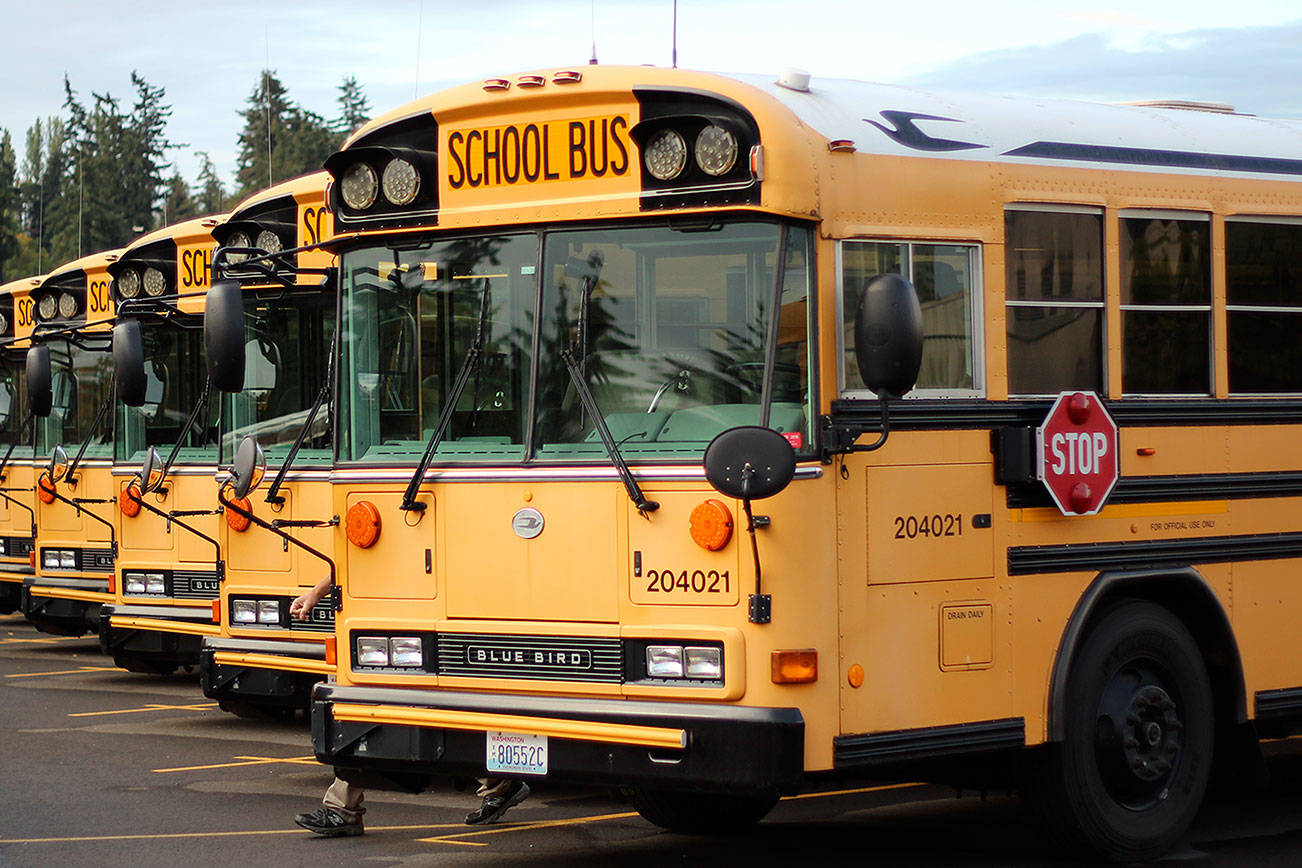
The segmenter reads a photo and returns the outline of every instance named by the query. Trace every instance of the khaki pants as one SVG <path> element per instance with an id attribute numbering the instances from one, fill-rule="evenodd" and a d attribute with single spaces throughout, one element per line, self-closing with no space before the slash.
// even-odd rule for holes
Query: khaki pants
<path id="1" fill-rule="evenodd" d="M 363 804 L 365 791 L 363 787 L 353 785 L 337 777 L 327 789 L 323 801 L 324 806 L 337 812 L 350 821 L 359 818 L 366 810 Z M 480 786 L 476 793 L 476 797 L 483 798 L 504 793 L 512 783 L 512 779 L 478 779 Z"/>

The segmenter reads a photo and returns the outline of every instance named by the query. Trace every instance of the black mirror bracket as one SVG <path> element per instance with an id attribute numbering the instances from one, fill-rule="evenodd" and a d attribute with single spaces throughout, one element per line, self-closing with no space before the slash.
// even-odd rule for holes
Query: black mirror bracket
<path id="1" fill-rule="evenodd" d="M 883 394 L 879 396 L 880 424 L 875 428 L 860 424 L 834 421 L 831 416 L 822 416 L 822 437 L 821 460 L 823 464 L 831 464 L 835 455 L 876 451 L 884 446 L 890 434 L 889 414 L 888 410 L 889 400 L 887 395 Z M 856 444 L 857 439 L 864 434 L 875 432 L 879 433 L 878 440 L 869 444 Z"/>

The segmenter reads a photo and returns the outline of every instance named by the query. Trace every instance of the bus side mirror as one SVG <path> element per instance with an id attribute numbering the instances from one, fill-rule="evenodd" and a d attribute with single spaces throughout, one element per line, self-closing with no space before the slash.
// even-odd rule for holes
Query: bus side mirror
<path id="1" fill-rule="evenodd" d="M 793 480 L 796 466 L 794 449 L 783 435 L 771 429 L 757 426 L 741 426 L 726 430 L 714 438 L 706 449 L 703 460 L 706 479 L 719 492 L 730 497 L 747 501 L 768 498 L 782 491 Z"/>
<path id="2" fill-rule="evenodd" d="M 49 345 L 39 344 L 28 349 L 26 361 L 26 377 L 30 408 L 35 416 L 44 418 L 50 415 L 52 408 L 52 377 Z"/>
<path id="3" fill-rule="evenodd" d="M 143 459 L 140 477 L 140 487 L 142 495 L 158 490 L 164 481 L 164 470 L 160 455 L 156 447 L 149 445 Z"/>
<path id="4" fill-rule="evenodd" d="M 237 449 L 231 472 L 231 483 L 235 500 L 243 499 L 249 492 L 257 488 L 265 475 L 266 463 L 265 454 L 254 436 L 246 436 Z"/>
<path id="5" fill-rule="evenodd" d="M 217 280 L 206 295 L 204 322 L 205 354 L 209 380 L 220 392 L 237 393 L 244 389 L 245 359 L 245 337 L 242 290 L 238 280 Z"/>
<path id="6" fill-rule="evenodd" d="M 51 481 L 56 483 L 62 480 L 67 472 L 69 465 L 69 459 L 66 451 L 62 445 L 56 445 L 53 450 L 50 462 L 47 468 L 47 473 Z"/>
<path id="7" fill-rule="evenodd" d="M 112 344 L 116 389 L 119 399 L 128 406 L 138 407 L 146 403 L 147 385 L 141 325 L 138 320 L 124 319 L 114 326 Z"/>
<path id="8" fill-rule="evenodd" d="M 883 274 L 870 279 L 861 295 L 855 318 L 854 339 L 857 360 L 861 376 L 866 386 L 881 397 L 901 397 L 914 388 L 920 368 L 923 349 L 923 325 L 920 305 L 915 288 L 908 280 L 897 274 Z"/>

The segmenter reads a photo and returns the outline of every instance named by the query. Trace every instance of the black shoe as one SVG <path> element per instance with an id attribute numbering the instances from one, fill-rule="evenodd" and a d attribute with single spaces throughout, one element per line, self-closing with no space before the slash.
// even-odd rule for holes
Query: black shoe
<path id="1" fill-rule="evenodd" d="M 504 815 L 508 809 L 522 802 L 530 794 L 530 789 L 527 784 L 522 781 L 516 780 L 506 792 L 502 794 L 485 796 L 480 807 L 466 816 L 464 823 L 474 825 L 494 823 Z"/>
<path id="2" fill-rule="evenodd" d="M 310 813 L 301 813 L 295 816 L 294 823 L 317 835 L 325 837 L 356 836 L 364 834 L 364 825 L 360 816 L 350 820 L 335 810 L 324 807 Z"/>

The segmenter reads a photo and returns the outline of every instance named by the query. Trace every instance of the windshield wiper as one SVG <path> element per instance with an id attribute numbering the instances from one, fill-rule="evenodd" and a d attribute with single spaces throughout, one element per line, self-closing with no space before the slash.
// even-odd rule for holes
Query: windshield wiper
<path id="1" fill-rule="evenodd" d="M 439 444 L 450 425 L 453 413 L 471 375 L 477 373 L 483 354 L 486 327 L 491 307 L 491 284 L 486 281 L 474 339 L 457 373 L 422 456 L 405 491 L 400 510 L 423 512 L 427 504 L 415 500 L 422 482 Z"/>
<path id="2" fill-rule="evenodd" d="M 100 407 L 85 436 L 76 455 L 68 467 L 65 477 L 70 485 L 75 485 L 75 472 L 86 451 L 92 439 L 112 406 L 116 396 L 114 381 L 110 380 L 108 395 Z"/>
<path id="3" fill-rule="evenodd" d="M 601 441 L 618 472 L 630 499 L 640 514 L 644 515 L 659 508 L 659 503 L 646 498 L 619 450 L 618 446 L 611 433 L 595 397 L 584 380 L 572 348 L 567 348 L 560 353 L 583 407 L 592 417 Z"/>
<path id="4" fill-rule="evenodd" d="M 162 479 L 166 478 L 185 441 L 195 426 L 201 412 L 206 414 L 209 404 L 211 381 L 205 378 L 204 386 L 193 410 L 179 434 L 169 455 L 162 468 Z"/>
<path id="5" fill-rule="evenodd" d="M 332 393 L 334 383 L 336 354 L 339 339 L 340 323 L 336 320 L 329 351 L 326 376 L 315 400 L 298 434 L 276 476 L 267 491 L 265 502 L 281 505 L 285 500 L 277 494 L 293 461 L 305 440 L 320 410 Z"/>

